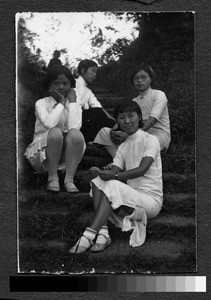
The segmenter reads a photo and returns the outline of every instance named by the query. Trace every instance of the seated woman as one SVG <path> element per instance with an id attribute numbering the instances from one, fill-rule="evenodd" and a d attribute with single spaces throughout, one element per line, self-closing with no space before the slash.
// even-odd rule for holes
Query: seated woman
<path id="1" fill-rule="evenodd" d="M 75 80 L 72 75 L 70 70 L 64 66 L 60 65 L 56 65 L 47 71 L 45 81 L 45 86 L 50 95 L 37 101 L 35 105 L 35 112 L 36 118 L 34 135 L 33 140 L 26 150 L 25 155 L 32 167 L 38 172 L 48 172 L 48 178 L 47 191 L 59 192 L 60 190 L 58 175 L 57 172 L 64 162 L 66 172 L 64 182 L 64 186 L 67 192 L 73 193 L 78 191 L 74 183 L 74 177 L 77 167 L 80 162 L 86 146 L 85 145 L 84 137 L 80 131 L 81 126 L 82 114 L 81 107 L 76 101 L 76 95 L 73 89 L 75 86 Z"/>
<path id="2" fill-rule="evenodd" d="M 112 128 L 115 124 L 114 118 L 107 112 L 103 108 L 101 104 L 96 97 L 93 92 L 86 86 L 94 82 L 97 76 L 98 67 L 97 63 L 91 60 L 86 59 L 79 62 L 78 69 L 79 76 L 76 80 L 76 86 L 75 90 L 77 98 L 77 101 L 80 105 L 82 109 L 82 124 L 81 131 L 87 144 L 91 142 L 92 143 L 100 129 L 104 127 Z"/>
<path id="3" fill-rule="evenodd" d="M 171 140 L 169 116 L 167 104 L 167 99 L 165 93 L 159 90 L 153 89 L 152 90 L 151 85 L 154 81 L 155 74 L 151 66 L 147 65 L 141 65 L 134 71 L 131 78 L 133 85 L 139 94 L 133 101 L 137 102 L 141 108 L 142 112 L 143 120 L 144 125 L 142 129 L 155 136 L 159 141 L 161 150 L 167 151 Z M 116 125 L 112 130 L 109 128 L 105 127 L 101 129 L 95 138 L 94 142 L 98 144 L 104 145 L 106 149 L 110 154 L 113 158 L 120 143 L 122 143 L 127 137 L 127 135 L 118 130 Z"/>
<path id="4" fill-rule="evenodd" d="M 160 153 L 160 146 L 157 138 L 141 129 L 142 123 L 142 118 L 140 106 L 134 101 L 129 101 L 118 105 L 114 112 L 115 118 L 122 131 L 128 135 L 126 141 L 119 146 L 114 159 L 111 169 L 102 171 L 96 167 L 93 167 L 89 170 L 94 178 L 91 182 L 91 191 L 90 193 L 93 198 L 95 211 L 95 216 L 90 226 L 85 229 L 82 236 L 77 242 L 69 251 L 71 253 L 80 253 L 84 252 L 90 248 L 94 252 L 98 252 L 104 250 L 111 242 L 110 236 L 108 232 L 107 222 L 108 218 L 124 231 L 132 230 L 129 243 L 133 247 L 141 246 L 145 242 L 147 219 L 152 218 L 158 215 L 162 207 L 163 198 L 162 185 L 162 169 Z M 118 213 L 118 208 L 124 208 L 126 215 L 122 218 Z"/>

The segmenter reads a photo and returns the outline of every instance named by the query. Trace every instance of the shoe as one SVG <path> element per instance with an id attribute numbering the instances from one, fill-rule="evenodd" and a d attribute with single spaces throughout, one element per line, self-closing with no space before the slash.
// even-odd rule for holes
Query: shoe
<path id="1" fill-rule="evenodd" d="M 67 192 L 72 193 L 79 193 L 79 191 L 74 184 L 75 183 L 70 182 L 66 182 L 65 184 L 64 182 L 64 186 Z"/>
<path id="2" fill-rule="evenodd" d="M 91 141 L 87 143 L 87 146 L 93 146 L 94 143 Z"/>
<path id="3" fill-rule="evenodd" d="M 91 247 L 90 251 L 95 253 L 102 252 L 105 248 L 111 244 L 111 239 L 109 235 L 108 237 L 101 233 L 99 233 L 97 237 L 98 242 L 96 243 L 95 244 L 95 245 Z"/>
<path id="4" fill-rule="evenodd" d="M 85 236 L 83 235 L 78 241 L 69 251 L 69 253 L 77 254 L 82 253 L 83 253 L 89 249 L 90 247 L 94 245 L 93 241 L 89 239 Z"/>
<path id="5" fill-rule="evenodd" d="M 59 181 L 55 180 L 50 180 L 47 185 L 47 190 L 53 192 L 60 192 L 60 190 Z"/>

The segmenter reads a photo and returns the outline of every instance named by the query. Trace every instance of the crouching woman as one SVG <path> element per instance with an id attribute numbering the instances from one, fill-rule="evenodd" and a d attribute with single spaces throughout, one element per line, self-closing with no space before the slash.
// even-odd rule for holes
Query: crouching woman
<path id="1" fill-rule="evenodd" d="M 157 138 L 142 130 L 142 116 L 140 107 L 136 102 L 130 101 L 123 103 L 116 107 L 114 114 L 116 120 L 122 131 L 127 132 L 128 138 L 118 148 L 110 170 L 101 170 L 95 167 L 90 168 L 90 172 L 94 178 L 91 182 L 91 196 L 93 197 L 95 212 L 95 216 L 90 226 L 85 229 L 82 236 L 70 250 L 71 253 L 82 253 L 89 249 L 93 252 L 99 252 L 103 250 L 112 242 L 108 231 L 107 222 L 108 219 L 124 231 L 132 231 L 130 236 L 129 245 L 133 247 L 141 246 L 145 242 L 147 220 L 158 215 L 162 207 L 163 198 L 162 173 L 162 167 L 160 153 L 160 146 Z M 120 213 L 123 210 L 125 214 Z"/>

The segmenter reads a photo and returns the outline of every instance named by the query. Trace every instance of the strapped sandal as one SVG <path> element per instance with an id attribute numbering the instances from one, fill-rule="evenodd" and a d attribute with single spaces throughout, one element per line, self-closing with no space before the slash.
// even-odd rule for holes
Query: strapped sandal
<path id="1" fill-rule="evenodd" d="M 51 192 L 60 192 L 60 190 L 59 181 L 55 180 L 50 180 L 47 185 L 47 190 Z"/>
<path id="2" fill-rule="evenodd" d="M 80 254 L 78 253 L 83 253 L 89 249 L 90 247 L 94 245 L 93 241 L 89 239 L 85 236 L 83 235 L 78 241 L 69 251 L 69 253 Z M 89 245 L 85 245 L 83 246 L 79 244 L 81 243 L 87 243 L 88 241 Z"/>
<path id="3" fill-rule="evenodd" d="M 97 237 L 98 242 L 96 242 L 94 246 L 91 247 L 90 251 L 96 253 L 101 252 L 107 247 L 111 244 L 111 239 L 109 235 L 108 237 L 102 233 L 99 233 Z"/>

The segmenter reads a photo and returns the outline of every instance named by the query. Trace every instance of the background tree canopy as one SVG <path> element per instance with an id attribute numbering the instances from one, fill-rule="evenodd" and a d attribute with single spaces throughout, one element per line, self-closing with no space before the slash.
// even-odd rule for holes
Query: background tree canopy
<path id="1" fill-rule="evenodd" d="M 103 55 L 107 58 L 102 69 L 102 77 L 107 75 L 105 82 L 109 82 L 112 89 L 119 83 L 119 87 L 125 94 L 130 86 L 130 76 L 135 66 L 143 62 L 146 62 L 152 65 L 156 72 L 157 76 L 157 86 L 169 92 L 172 86 L 172 80 L 175 80 L 176 72 L 178 73 L 178 77 L 180 84 L 183 80 L 182 79 L 187 73 L 187 68 L 189 79 L 193 81 L 194 55 L 194 14 L 190 13 L 147 13 L 143 14 L 137 14 L 133 15 L 134 22 L 138 20 L 139 28 L 139 36 L 129 46 L 126 39 L 118 40 L 116 44 L 111 46 Z M 118 52 L 118 61 L 111 60 L 110 62 L 109 57 L 114 52 Z M 110 80 L 114 69 L 118 74 L 113 75 L 116 77 L 115 84 L 113 78 Z M 183 66 L 182 68 L 178 70 L 179 66 Z M 131 18 L 129 14 L 127 18 Z M 122 83 L 124 79 L 124 86 Z"/>

